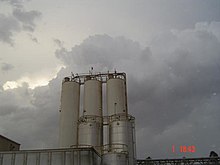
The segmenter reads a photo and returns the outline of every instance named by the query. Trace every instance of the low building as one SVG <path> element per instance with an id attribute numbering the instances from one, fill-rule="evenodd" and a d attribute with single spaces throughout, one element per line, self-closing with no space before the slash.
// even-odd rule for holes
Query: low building
<path id="1" fill-rule="evenodd" d="M 1 134 L 0 137 L 0 151 L 18 151 L 20 148 L 20 144 L 3 136 Z"/>
<path id="2" fill-rule="evenodd" d="M 101 157 L 99 154 L 94 148 L 90 147 L 85 147 L 81 148 L 73 148 L 53 149 L 32 150 L 8 151 L 0 151 L 0 165 L 101 165 Z"/>

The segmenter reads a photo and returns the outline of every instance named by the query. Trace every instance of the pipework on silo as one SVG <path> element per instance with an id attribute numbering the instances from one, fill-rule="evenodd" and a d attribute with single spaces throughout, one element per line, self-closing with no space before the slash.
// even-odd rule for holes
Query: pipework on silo
<path id="1" fill-rule="evenodd" d="M 79 148 L 89 146 L 87 147 L 92 147 L 101 155 L 102 159 L 101 165 L 132 165 L 136 164 L 135 130 L 134 117 L 128 114 L 127 100 L 126 73 L 120 73 L 116 72 L 99 73 L 77 74 L 69 77 L 65 77 L 62 84 L 61 103 L 60 126 L 60 147 L 72 147 Z M 104 143 L 104 134 L 109 139 Z M 103 100 L 106 100 L 106 107 L 103 107 Z M 103 112 L 105 110 L 107 116 L 103 116 Z M 106 96 L 102 96 L 103 90 L 106 94 Z M 104 89 L 102 84 L 106 84 Z M 108 131 L 104 132 L 104 127 Z M 80 89 L 84 89 L 83 93 Z M 80 107 L 80 100 L 82 104 Z"/>

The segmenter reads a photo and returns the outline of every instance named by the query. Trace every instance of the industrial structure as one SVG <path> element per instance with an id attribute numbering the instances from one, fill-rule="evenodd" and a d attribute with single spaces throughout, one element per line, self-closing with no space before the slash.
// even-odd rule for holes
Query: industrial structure
<path id="1" fill-rule="evenodd" d="M 114 72 L 110 73 L 97 73 L 93 74 L 92 71 L 88 74 L 73 75 L 70 77 L 65 77 L 62 84 L 61 103 L 60 126 L 60 138 L 59 140 L 60 148 L 66 148 L 71 147 L 75 148 L 92 147 L 101 155 L 103 165 L 132 165 L 136 164 L 135 132 L 134 117 L 128 114 L 127 101 L 126 78 L 126 74 Z M 106 105 L 107 115 L 103 116 L 103 105 Z M 106 103 L 102 103 L 104 99 Z M 81 102 L 83 106 L 79 106 Z"/>
<path id="2" fill-rule="evenodd" d="M 206 158 L 193 158 L 171 159 L 148 159 L 136 160 L 136 153 L 135 126 L 135 118 L 128 114 L 127 97 L 126 74 L 124 73 L 111 72 L 103 73 L 95 73 L 91 70 L 88 74 L 80 74 L 72 75 L 63 79 L 61 97 L 60 118 L 59 149 L 26 150 L 16 151 L 8 151 L 8 149 L 2 149 L 5 151 L 0 151 L 0 165 L 220 165 L 220 158 L 217 156 Z"/>

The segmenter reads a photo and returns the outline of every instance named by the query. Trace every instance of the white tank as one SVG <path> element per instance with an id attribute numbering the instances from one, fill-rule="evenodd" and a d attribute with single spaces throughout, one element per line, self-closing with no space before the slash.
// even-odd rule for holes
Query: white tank
<path id="1" fill-rule="evenodd" d="M 105 165 L 129 165 L 128 162 L 128 155 L 125 153 L 105 153 L 107 154 L 103 154 L 102 157 L 102 163 L 100 164 Z"/>
<path id="2" fill-rule="evenodd" d="M 112 78 L 108 80 L 107 81 L 107 91 L 106 95 L 107 99 L 107 108 L 108 116 L 110 116 L 116 114 L 123 114 L 121 113 L 127 114 L 127 110 L 126 93 L 126 87 L 125 80 L 118 78 Z"/>
<path id="3" fill-rule="evenodd" d="M 135 141 L 133 133 L 133 124 L 130 120 L 126 119 L 122 119 L 121 116 L 118 116 L 118 119 L 114 120 L 115 121 L 110 122 L 109 127 L 109 144 L 113 146 L 115 145 L 113 144 L 123 144 L 127 146 L 127 148 L 129 155 L 129 165 L 134 165 L 135 161 Z M 123 152 L 123 150 L 119 151 L 122 152 Z"/>
<path id="4" fill-rule="evenodd" d="M 102 82 L 94 79 L 90 80 L 87 80 L 84 85 L 84 102 L 83 114 L 84 116 L 91 115 L 98 116 L 102 116 Z"/>
<path id="5" fill-rule="evenodd" d="M 61 100 L 61 108 L 60 121 L 59 144 L 60 148 L 65 148 L 69 147 L 73 145 L 77 145 L 78 133 L 77 125 L 79 117 L 79 113 L 80 95 L 80 84 L 76 82 L 71 81 L 70 82 L 68 78 L 63 79 L 65 80 L 62 85 Z"/>
<path id="6" fill-rule="evenodd" d="M 79 123 L 79 147 L 90 146 L 96 147 L 97 150 L 100 151 L 101 147 L 103 144 L 103 133 L 102 122 L 98 121 L 101 119 L 92 118 L 94 117 L 89 118 L 83 117 L 83 121 L 82 119 Z"/>

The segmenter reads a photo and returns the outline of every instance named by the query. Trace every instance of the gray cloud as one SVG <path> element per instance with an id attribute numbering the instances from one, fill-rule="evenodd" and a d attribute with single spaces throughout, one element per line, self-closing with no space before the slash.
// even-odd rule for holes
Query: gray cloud
<path id="1" fill-rule="evenodd" d="M 10 64 L 6 63 L 1 63 L 1 70 L 4 71 L 8 71 L 14 68 L 14 66 Z"/>
<path id="2" fill-rule="evenodd" d="M 31 34 L 28 34 L 28 35 L 33 42 L 38 43 L 39 43 L 37 38 Z"/>
<path id="3" fill-rule="evenodd" d="M 14 44 L 13 37 L 15 34 L 16 33 L 23 31 L 28 31 L 33 32 L 35 29 L 36 25 L 35 23 L 36 19 L 40 17 L 41 15 L 41 13 L 40 12 L 35 10 L 27 11 L 24 9 L 23 5 L 23 1 L 17 0 L 9 0 L 11 1 L 5 0 L 1 0 L 0 3 L 3 2 L 8 2 L 13 7 L 13 11 L 12 15 L 5 15 L 0 13 L 0 41 L 13 45 Z"/>
<path id="4" fill-rule="evenodd" d="M 63 47 L 64 42 L 58 39 L 55 39 L 53 40 L 56 45 L 61 48 Z"/>
<path id="5" fill-rule="evenodd" d="M 0 0 L 0 1 L 9 3 L 11 5 L 18 8 L 22 8 L 23 6 L 23 4 L 24 0 Z"/>
<path id="6" fill-rule="evenodd" d="M 41 13 L 37 11 L 34 10 L 30 11 L 25 11 L 22 9 L 15 9 L 13 12 L 13 16 L 23 24 L 23 28 L 26 30 L 30 31 L 34 31 L 35 27 L 36 26 L 34 22 L 36 19 L 37 18 L 42 15 L 41 14 Z"/>
<path id="7" fill-rule="evenodd" d="M 83 41 L 83 43 L 74 47 L 73 47 L 71 51 L 67 51 L 64 47 L 56 51 L 56 57 L 57 57 L 63 61 L 67 66 L 76 65 L 80 65 L 88 67 L 89 66 L 93 66 L 99 70 L 100 69 L 108 69 L 113 70 L 114 68 L 114 64 L 122 60 L 124 61 L 129 60 L 136 57 L 137 52 L 139 55 L 140 51 L 140 48 L 139 43 L 130 40 L 123 37 L 119 37 L 113 38 L 107 35 L 97 35 L 90 37 Z"/>
<path id="8" fill-rule="evenodd" d="M 19 23 L 15 18 L 10 16 L 6 16 L 2 14 L 0 14 L 0 40 L 2 41 L 10 44 L 13 45 L 13 42 L 12 37 L 15 32 L 19 32 L 21 29 Z"/>
<path id="9" fill-rule="evenodd" d="M 23 144 L 23 148 L 33 148 L 56 147 L 58 132 L 59 113 L 61 82 L 63 77 L 69 75 L 71 71 L 75 73 L 85 72 L 92 66 L 98 71 L 117 70 L 126 72 L 128 77 L 128 90 L 129 112 L 136 117 L 137 147 L 138 157 L 145 157 L 150 156 L 154 158 L 180 157 L 184 156 L 191 157 L 197 157 L 208 156 L 210 150 L 214 150 L 220 154 L 219 128 L 220 124 L 219 120 L 220 112 L 219 113 L 220 80 L 219 76 L 220 70 L 220 49 L 219 45 L 220 41 L 219 35 L 219 22 L 215 22 L 208 24 L 198 24 L 192 29 L 188 29 L 180 31 L 174 31 L 161 35 L 156 38 L 145 48 L 141 48 L 138 43 L 123 37 L 111 37 L 107 35 L 97 35 L 89 37 L 79 45 L 73 47 L 69 50 L 62 46 L 54 54 L 67 66 L 58 73 L 57 77 L 50 81 L 48 86 L 35 88 L 34 90 L 30 90 L 25 84 L 19 88 L 0 92 L 0 99 L 6 101 L 0 102 L 0 108 L 5 110 L 1 112 L 0 119 L 0 129 L 2 133 L 8 135 Z M 170 151 L 173 144 L 178 148 L 181 145 L 195 145 L 197 150 L 195 153 L 191 153 L 185 154 L 178 152 L 174 154 Z M 16 126 L 20 126 L 18 130 Z M 206 139 L 213 139 L 209 141 Z"/>
<path id="10" fill-rule="evenodd" d="M 59 91 L 53 92 L 53 94 L 57 93 L 57 95 L 51 95 L 52 89 L 48 87 L 41 87 L 34 90 L 28 89 L 28 87 L 25 83 L 23 86 L 16 89 L 4 91 L 0 93 L 1 103 L 0 108 L 1 110 L 0 115 L 1 129 L 1 134 L 11 137 L 22 144 L 22 148 L 27 148 L 31 149 L 38 148 L 45 148 L 57 146 L 57 141 L 58 129 L 57 127 L 59 119 L 58 117 L 59 97 Z M 36 142 L 33 146 L 33 140 L 36 140 Z M 48 99 L 43 98 L 42 96 L 48 97 Z"/>

